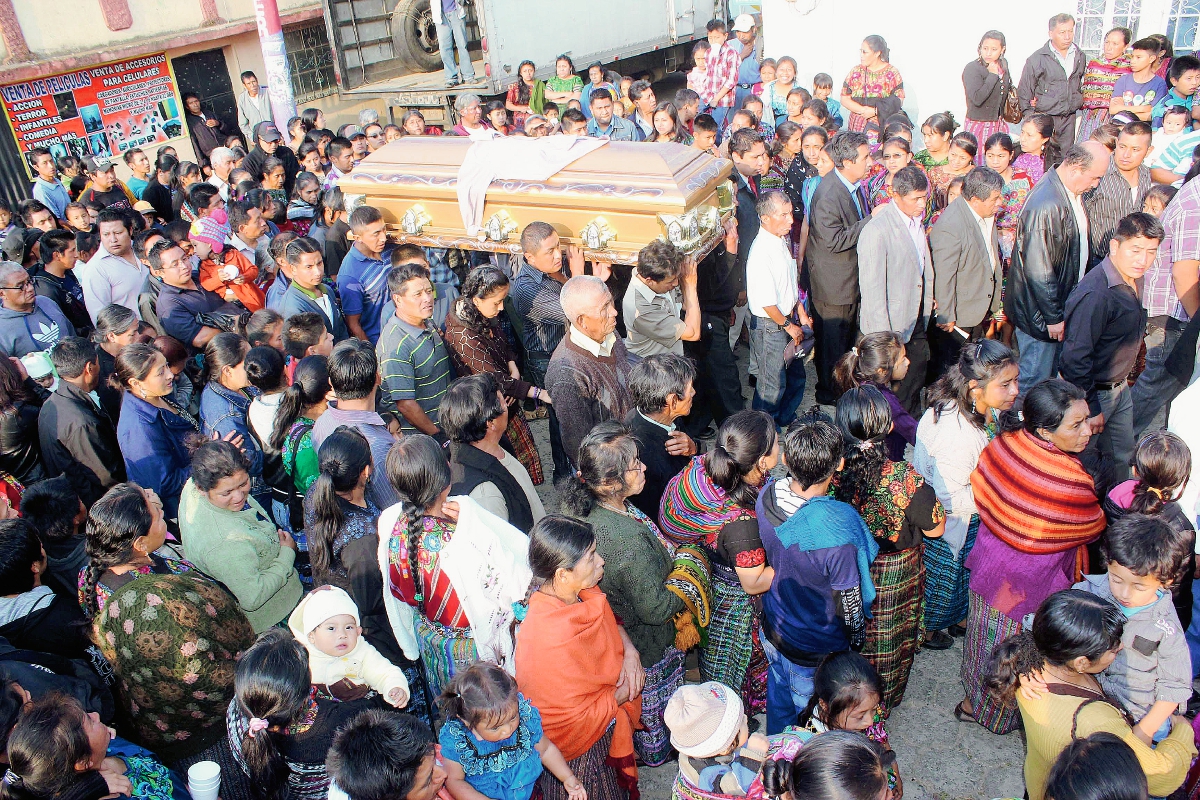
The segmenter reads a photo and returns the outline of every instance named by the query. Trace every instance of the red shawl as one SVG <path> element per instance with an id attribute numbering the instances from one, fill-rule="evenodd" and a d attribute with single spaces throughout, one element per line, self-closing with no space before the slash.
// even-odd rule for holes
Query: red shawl
<path id="1" fill-rule="evenodd" d="M 980 520 L 998 538 L 1020 552 L 1038 555 L 1048 555 L 1078 548 L 1081 555 L 1080 568 L 1086 566 L 1086 544 L 1096 539 L 1105 527 L 1105 518 L 1096 495 L 1093 481 L 1078 459 L 1023 430 L 1001 434 L 985 448 L 971 477 L 971 485 Z"/>
<path id="2" fill-rule="evenodd" d="M 544 732 L 560 750 L 567 762 L 582 755 L 598 742 L 615 717 L 616 724 L 607 762 L 617 770 L 620 784 L 630 792 L 630 800 L 638 800 L 637 775 L 633 746 L 633 730 L 640 727 L 641 697 L 618 706 L 615 700 L 615 688 L 623 663 L 623 646 L 616 620 L 605 595 L 597 586 L 580 592 L 580 602 L 568 605 L 539 591 L 531 595 L 526 616 L 517 633 L 515 657 L 517 687 L 541 713 Z"/>

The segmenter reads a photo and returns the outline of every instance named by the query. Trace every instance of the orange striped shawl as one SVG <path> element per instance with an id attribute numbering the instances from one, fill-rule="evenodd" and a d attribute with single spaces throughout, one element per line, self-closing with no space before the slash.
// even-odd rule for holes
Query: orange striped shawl
<path id="1" fill-rule="evenodd" d="M 1105 519 L 1095 492 L 1093 481 L 1078 459 L 1022 430 L 998 436 L 985 448 L 971 477 L 971 486 L 981 522 L 1003 542 L 1024 553 L 1043 555 L 1059 553 L 1081 546 L 1095 539 L 1105 529 Z"/>

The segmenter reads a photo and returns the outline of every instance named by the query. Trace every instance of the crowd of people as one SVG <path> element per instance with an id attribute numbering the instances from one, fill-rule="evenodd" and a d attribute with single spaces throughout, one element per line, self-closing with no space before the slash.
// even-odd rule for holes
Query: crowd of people
<path id="1" fill-rule="evenodd" d="M 1200 335 L 1200 104 L 1200 60 L 1117 27 L 1093 60 L 1076 46 L 1071 16 L 1050 18 L 1048 43 L 1011 74 L 1002 33 L 988 30 L 963 74 L 966 123 L 937 112 L 915 127 L 904 112 L 904 83 L 881 36 L 868 36 L 837 100 L 827 74 L 799 87 L 793 58 L 759 59 L 754 19 L 713 20 L 675 102 L 658 102 L 650 84 L 591 65 L 584 83 L 567 55 L 545 83 L 527 61 L 503 102 L 459 93 L 457 125 L 441 132 L 412 110 L 394 127 L 367 113 L 334 134 L 315 108 L 278 130 L 254 74 L 244 74 L 237 133 L 185 97 L 196 162 L 181 162 L 172 147 L 123 155 L 135 178 L 122 183 L 107 160 L 81 164 L 34 149 L 32 198 L 0 213 L 0 411 L 0 716 L 6 763 L 0 795 L 11 800 L 188 799 L 187 768 L 217 761 L 223 800 L 637 799 L 639 767 L 678 763 L 673 797 L 901 798 L 905 755 L 889 749 L 886 727 L 922 648 L 946 651 L 962 638 L 960 723 L 1026 733 L 1025 787 L 1032 800 L 1167 796 L 1182 786 L 1195 756 L 1193 662 L 1200 663 L 1200 615 L 1193 611 L 1200 428 L 1193 375 Z M 732 160 L 737 204 L 719 247 L 698 261 L 664 240 L 645 246 L 632 270 L 592 261 L 542 220 L 520 230 L 520 258 L 395 244 L 379 208 L 347 208 L 338 181 L 397 136 L 573 135 L 686 145 Z M 811 353 L 817 406 L 802 408 Z M 749 388 L 735 352 L 748 339 Z M 547 425 L 549 453 L 533 434 Z"/>

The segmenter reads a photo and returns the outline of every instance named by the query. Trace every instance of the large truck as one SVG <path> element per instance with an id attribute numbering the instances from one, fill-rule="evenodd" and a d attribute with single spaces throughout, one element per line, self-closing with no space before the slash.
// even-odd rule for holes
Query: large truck
<path id="1" fill-rule="evenodd" d="M 706 22 L 725 11 L 725 0 L 466 0 L 467 30 L 477 83 L 447 87 L 429 0 L 322 0 L 340 94 L 349 98 L 383 98 L 389 110 L 421 108 L 431 123 L 450 123 L 454 96 L 468 91 L 484 96 L 502 95 L 517 79 L 521 61 L 533 61 L 542 80 L 554 75 L 556 56 L 568 54 L 581 74 L 595 61 L 623 74 L 658 79 L 687 65 L 693 41 L 706 35 Z"/>

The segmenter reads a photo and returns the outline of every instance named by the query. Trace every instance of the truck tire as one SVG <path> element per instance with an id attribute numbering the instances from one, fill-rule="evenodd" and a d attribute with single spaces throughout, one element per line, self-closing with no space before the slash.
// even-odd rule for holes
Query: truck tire
<path id="1" fill-rule="evenodd" d="M 430 8 L 431 0 L 399 0 L 393 11 L 391 24 L 394 57 L 405 68 L 415 72 L 431 72 L 443 69 L 439 51 L 436 29 Z"/>

